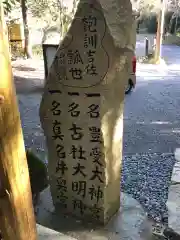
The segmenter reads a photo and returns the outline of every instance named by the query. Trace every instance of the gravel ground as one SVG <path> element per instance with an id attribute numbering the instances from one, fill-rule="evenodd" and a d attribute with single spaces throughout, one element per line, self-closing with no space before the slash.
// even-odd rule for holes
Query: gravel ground
<path id="1" fill-rule="evenodd" d="M 140 155 L 138 154 L 133 156 L 127 156 L 123 158 L 122 181 L 122 191 L 132 195 L 136 200 L 138 200 L 146 212 L 154 219 L 158 221 L 167 216 L 168 212 L 167 209 L 166 204 L 168 197 L 168 190 L 171 179 L 172 170 L 175 162 L 174 154 L 152 154 Z"/>

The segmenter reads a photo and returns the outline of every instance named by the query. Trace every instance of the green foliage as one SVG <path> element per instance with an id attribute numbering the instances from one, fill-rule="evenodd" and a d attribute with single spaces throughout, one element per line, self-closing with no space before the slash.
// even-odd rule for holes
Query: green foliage
<path id="1" fill-rule="evenodd" d="M 176 36 L 180 37 L 180 29 L 179 27 L 176 31 Z"/>
<path id="2" fill-rule="evenodd" d="M 159 11 L 160 7 L 160 1 L 156 0 L 150 0 L 152 1 L 146 0 L 131 0 L 132 5 L 133 9 L 135 9 L 139 12 L 141 16 L 144 15 L 149 16 L 153 13 L 157 13 Z"/>
<path id="3" fill-rule="evenodd" d="M 156 34 L 157 28 L 157 19 L 156 15 L 152 15 L 146 20 L 146 24 L 148 33 L 154 34 L 155 32 Z"/>
<path id="4" fill-rule="evenodd" d="M 168 27 L 170 23 L 173 13 L 174 12 L 169 11 L 171 12 L 166 12 L 165 15 L 165 26 Z"/>
<path id="5" fill-rule="evenodd" d="M 72 8 L 70 11 L 64 3 L 66 1 L 60 0 L 29 0 L 28 3 L 28 8 L 31 12 L 34 18 L 36 18 L 42 22 L 43 23 L 42 25 L 44 30 L 48 30 L 50 28 L 48 27 L 56 26 L 60 29 L 59 30 L 61 37 L 63 37 L 65 33 L 66 33 L 76 10 L 77 0 L 73 0 L 73 3 Z"/>
<path id="6" fill-rule="evenodd" d="M 176 20 L 175 17 L 174 19 L 173 17 L 172 22 L 170 32 L 172 34 L 176 33 L 175 32 Z"/>
<path id="7" fill-rule="evenodd" d="M 140 19 L 138 19 L 138 21 L 140 24 L 144 24 L 146 26 L 148 33 L 150 33 L 155 34 L 157 30 L 157 14 L 151 14 L 150 16 L 142 15 Z M 166 33 L 170 28 L 169 29 L 170 23 L 172 24 L 171 28 L 171 33 L 173 34 L 175 30 L 176 18 L 175 18 L 172 20 L 172 17 L 174 13 L 170 11 L 165 13 L 165 17 L 164 28 L 166 29 Z M 177 26 L 180 27 L 180 24 L 178 19 Z M 170 22 L 172 21 L 172 23 Z"/>
<path id="8" fill-rule="evenodd" d="M 23 58 L 24 54 L 24 51 L 22 47 L 21 48 L 21 43 L 19 42 L 10 42 L 10 49 L 11 55 L 13 59 Z"/>
<path id="9" fill-rule="evenodd" d="M 180 23 L 180 16 L 176 16 L 178 17 L 174 17 L 171 21 L 171 25 L 170 32 L 171 34 L 175 34 L 179 33 Z"/>
<path id="10" fill-rule="evenodd" d="M 41 162 L 43 161 L 37 157 L 31 150 L 27 150 L 26 153 L 27 160 L 28 166 L 29 171 L 30 179 L 32 194 L 38 194 L 45 189 L 48 185 L 48 179 L 47 168 L 45 164 L 45 163 Z"/>
<path id="11" fill-rule="evenodd" d="M 38 44 L 36 46 L 35 44 L 32 48 L 33 55 L 36 56 L 43 58 L 43 54 L 42 45 Z"/>
<path id="12" fill-rule="evenodd" d="M 5 14 L 7 14 L 11 12 L 16 3 L 16 0 L 4 0 L 3 3 Z"/>

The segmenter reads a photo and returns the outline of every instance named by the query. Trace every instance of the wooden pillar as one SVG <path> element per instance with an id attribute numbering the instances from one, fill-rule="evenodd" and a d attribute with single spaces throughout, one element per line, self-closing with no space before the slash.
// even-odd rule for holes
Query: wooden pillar
<path id="1" fill-rule="evenodd" d="M 3 240 L 36 240 L 37 238 L 35 219 L 32 204 L 32 197 L 30 185 L 28 169 L 23 138 L 19 112 L 18 108 L 13 80 L 12 72 L 9 54 L 7 35 L 7 30 L 4 23 L 3 9 L 1 3 L 0 8 L 0 84 L 0 228 Z"/>

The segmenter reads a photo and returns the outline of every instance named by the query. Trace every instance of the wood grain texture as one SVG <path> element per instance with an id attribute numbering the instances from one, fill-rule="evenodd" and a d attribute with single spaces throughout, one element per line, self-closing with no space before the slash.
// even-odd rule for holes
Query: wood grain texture
<path id="1" fill-rule="evenodd" d="M 15 88 L 14 88 L 12 72 L 9 54 L 9 47 L 8 45 L 6 28 L 4 22 L 2 4 L 0 7 L 0 71 L 0 94 L 1 98 L 0 111 L 0 187 L 0 227 L 2 234 L 4 240 L 36 240 L 37 238 L 35 219 L 32 204 L 32 196 L 30 186 L 28 169 L 23 138 L 19 112 L 16 97 Z"/>

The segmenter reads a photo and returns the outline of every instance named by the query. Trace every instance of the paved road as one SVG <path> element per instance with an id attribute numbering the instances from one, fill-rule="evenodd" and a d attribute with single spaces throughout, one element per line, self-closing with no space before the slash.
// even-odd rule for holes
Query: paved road
<path id="1" fill-rule="evenodd" d="M 168 153 L 173 152 L 175 148 L 180 146 L 180 126 L 179 128 L 180 114 L 179 108 L 180 102 L 180 47 L 174 46 L 162 46 L 162 56 L 166 61 L 167 65 L 163 66 L 143 65 L 138 64 L 137 71 L 137 85 L 135 90 L 131 95 L 127 96 L 125 101 L 124 128 L 124 154 L 147 153 Z M 141 43 L 140 39 L 137 43 Z"/>
<path id="2" fill-rule="evenodd" d="M 137 73 L 137 85 L 135 91 L 125 99 L 124 128 L 124 154 L 147 153 L 155 153 L 153 152 L 168 153 L 173 152 L 175 148 L 180 146 L 180 127 L 179 123 L 180 119 L 180 113 L 179 109 L 180 103 L 180 66 L 178 71 L 174 72 L 165 68 L 158 71 L 153 69 L 145 70 L 140 66 Z"/>
<path id="3" fill-rule="evenodd" d="M 162 52 L 164 57 L 168 58 L 167 65 L 158 66 L 148 65 L 138 65 L 137 76 L 137 85 L 135 91 L 125 99 L 124 124 L 124 156 L 122 178 L 122 190 L 133 195 L 133 197 L 137 199 L 150 215 L 157 220 L 158 219 L 166 218 L 168 214 L 166 204 L 168 197 L 168 193 L 172 170 L 175 162 L 175 159 L 173 155 L 175 148 L 180 147 L 180 113 L 179 109 L 180 101 L 180 47 L 173 47 L 163 46 Z"/>

